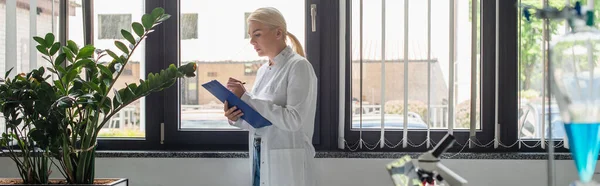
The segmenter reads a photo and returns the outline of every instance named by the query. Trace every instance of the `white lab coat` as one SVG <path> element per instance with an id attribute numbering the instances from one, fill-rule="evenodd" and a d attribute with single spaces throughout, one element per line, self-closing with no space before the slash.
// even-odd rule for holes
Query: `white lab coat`
<path id="1" fill-rule="evenodd" d="M 316 110 L 317 90 L 317 79 L 312 65 L 303 57 L 297 54 L 288 46 L 274 58 L 274 65 L 270 66 L 268 62 L 259 68 L 254 86 L 251 91 L 243 95 L 242 99 L 272 123 L 272 126 L 255 129 L 241 119 L 231 124 L 249 131 L 250 167 L 252 171 L 253 150 L 254 152 L 253 141 L 256 134 L 262 137 L 260 178 L 261 186 L 315 186 L 313 163 L 315 152 L 312 142 Z"/>
<path id="2" fill-rule="evenodd" d="M 231 125 L 249 130 L 250 170 L 252 170 L 253 151 L 254 151 L 253 143 L 255 135 L 259 135 L 262 139 L 261 146 L 261 153 L 260 181 L 262 186 L 315 186 L 314 163 L 315 149 L 312 144 L 317 101 L 317 78 L 311 64 L 303 57 L 297 54 L 288 46 L 273 59 L 274 63 L 271 67 L 267 62 L 258 69 L 256 80 L 251 92 L 247 92 L 241 98 L 274 125 L 257 129 L 252 128 L 249 124 L 240 119 Z M 251 174 L 250 181 L 255 175 Z"/>

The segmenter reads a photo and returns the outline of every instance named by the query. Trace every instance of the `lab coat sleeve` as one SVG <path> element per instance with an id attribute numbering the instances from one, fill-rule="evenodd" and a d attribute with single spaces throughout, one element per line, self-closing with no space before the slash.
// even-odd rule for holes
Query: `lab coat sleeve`
<path id="1" fill-rule="evenodd" d="M 244 121 L 244 120 L 240 118 L 236 121 L 234 121 L 228 120 L 229 124 L 235 127 L 237 127 L 241 129 L 249 129 L 249 124 Z"/>
<path id="2" fill-rule="evenodd" d="M 249 104 L 258 112 L 276 127 L 286 131 L 299 131 L 302 127 L 303 119 L 307 119 L 309 112 L 315 112 L 316 108 L 317 82 L 312 65 L 307 61 L 301 61 L 294 64 L 289 73 L 287 88 L 287 96 L 286 105 L 276 105 L 270 101 L 258 99 L 247 93 L 242 96 L 242 100 Z M 309 119 L 314 120 L 314 118 Z"/>

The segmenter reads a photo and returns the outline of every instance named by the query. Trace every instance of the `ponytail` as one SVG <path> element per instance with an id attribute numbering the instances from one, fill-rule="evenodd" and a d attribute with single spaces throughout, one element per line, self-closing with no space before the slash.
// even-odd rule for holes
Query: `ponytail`
<path id="1" fill-rule="evenodd" d="M 292 34 L 289 32 L 287 32 L 287 35 L 290 40 L 292 43 L 292 47 L 295 52 L 303 57 L 305 57 L 305 54 L 301 44 L 297 38 Z"/>
<path id="2" fill-rule="evenodd" d="M 284 35 L 288 37 L 292 43 L 292 47 L 295 52 L 305 58 L 305 54 L 301 44 L 297 38 L 294 35 L 287 31 L 287 25 L 283 16 L 278 10 L 272 7 L 263 7 L 265 8 L 260 8 L 256 10 L 248 16 L 247 21 L 257 21 L 267 25 L 271 26 L 271 28 L 281 28 Z"/>

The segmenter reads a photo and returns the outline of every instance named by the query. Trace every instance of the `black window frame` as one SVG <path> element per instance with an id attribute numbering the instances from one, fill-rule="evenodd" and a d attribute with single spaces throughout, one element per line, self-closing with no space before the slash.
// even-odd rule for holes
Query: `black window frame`
<path id="1" fill-rule="evenodd" d="M 317 113 L 313 143 L 318 151 L 346 151 L 349 149 L 338 149 L 339 99 L 339 85 L 340 19 L 346 21 L 346 34 L 350 32 L 350 19 L 340 17 L 340 1 L 305 0 L 306 23 L 306 35 L 311 34 L 306 41 L 306 53 L 318 59 L 311 61 L 319 79 Z M 99 139 L 98 150 L 211 150 L 246 151 L 248 147 L 247 131 L 178 131 L 179 109 L 178 95 L 180 95 L 178 85 L 147 96 L 146 108 L 146 139 Z M 504 0 L 499 2 L 499 50 L 499 99 L 498 112 L 500 138 L 503 144 L 514 144 L 518 139 L 517 130 L 518 89 L 517 85 L 518 49 L 518 10 L 515 6 L 518 0 Z M 481 47 L 481 118 L 482 130 L 476 134 L 479 141 L 488 142 L 494 139 L 494 110 L 496 37 L 496 1 L 480 1 Z M 146 71 L 141 73 L 157 72 L 174 62 L 179 61 L 179 41 L 180 0 L 145 0 L 146 13 L 150 13 L 154 7 L 163 7 L 172 17 L 157 28 L 146 40 Z M 540 148 L 520 149 L 516 146 L 509 148 L 480 147 L 461 149 L 456 146 L 448 151 L 477 152 L 532 152 L 545 151 Z M 310 23 L 310 4 L 317 4 L 317 32 L 311 32 Z M 421 152 L 427 150 L 426 147 L 412 148 L 397 148 L 391 149 L 387 148 L 370 150 L 363 149 L 358 151 L 388 151 L 397 152 L 402 151 Z M 413 142 L 424 141 L 426 136 L 424 132 L 411 131 L 408 136 Z M 348 121 L 345 126 L 345 138 L 349 141 L 358 139 L 355 132 L 350 130 Z M 380 133 L 363 131 L 363 138 L 368 141 L 377 141 Z M 402 136 L 400 131 L 389 131 L 387 136 L 391 142 L 398 142 Z M 468 132 L 454 131 L 457 141 L 462 144 L 468 139 Z M 345 89 L 347 101 L 345 106 L 346 122 L 349 118 L 350 89 Z M 432 140 L 439 141 L 447 131 L 436 131 L 431 133 Z M 346 65 L 346 87 L 350 87 L 350 65 Z M 347 34 L 345 50 L 350 51 L 350 35 Z M 346 0 L 346 16 L 351 11 L 350 0 Z M 346 52 L 346 64 L 349 64 L 350 52 Z M 161 135 L 161 123 L 165 130 Z M 89 4 L 83 6 L 93 6 Z"/>
<path id="2" fill-rule="evenodd" d="M 160 127 L 164 117 L 164 111 L 163 102 L 159 101 L 146 101 L 145 109 L 146 113 L 145 122 L 145 138 L 102 138 L 98 139 L 98 150 L 165 150 L 161 145 L 161 136 Z M 165 47 L 163 46 L 166 23 L 173 22 L 172 20 L 168 20 L 164 23 L 154 28 L 154 32 L 145 39 L 146 45 L 145 49 L 146 71 L 140 71 L 140 73 L 158 73 L 163 67 L 164 56 L 162 56 Z M 164 0 L 144 0 L 145 13 L 151 13 L 154 8 L 158 7 L 162 7 L 166 9 Z M 84 20 L 88 20 L 93 14 L 93 0 L 89 0 L 88 2 L 83 4 L 83 9 L 88 9 L 91 10 L 84 14 Z M 143 99 L 150 100 L 163 100 L 165 95 L 161 92 L 148 95 Z M 91 31 L 92 29 L 87 29 L 90 31 L 85 31 L 84 35 L 88 36 L 92 35 Z M 139 22 L 142 20 L 132 20 L 132 22 Z"/>
<path id="3" fill-rule="evenodd" d="M 476 135 L 477 139 L 482 142 L 488 142 L 494 139 L 494 128 L 493 124 L 494 120 L 494 88 L 495 60 L 494 56 L 495 52 L 495 1 L 485 1 L 481 0 L 479 5 L 480 15 L 479 23 L 480 27 L 481 38 L 480 72 L 486 76 L 481 75 L 480 103 L 481 125 L 481 130 L 477 130 Z M 355 130 L 351 130 L 351 112 L 352 104 L 351 88 L 346 88 L 345 99 L 345 120 L 344 135 L 349 144 L 356 142 L 361 138 L 361 133 Z M 390 148 L 386 146 L 383 149 L 378 147 L 372 150 L 366 148 L 358 149 L 356 151 L 372 151 L 413 152 L 415 151 L 420 152 L 429 150 L 426 145 L 417 147 L 407 146 L 407 148 L 398 147 L 394 148 Z M 345 87 L 352 87 L 351 68 L 351 52 L 350 48 L 352 43 L 350 34 L 346 34 L 347 43 L 346 46 L 346 74 L 351 74 L 346 76 Z M 412 143 L 419 144 L 427 139 L 427 131 L 409 130 L 407 137 Z M 362 130 L 362 139 L 369 143 L 374 144 L 380 140 L 380 130 Z M 385 138 L 393 143 L 399 143 L 403 137 L 403 131 L 393 130 L 386 130 L 385 134 Z M 454 129 L 453 134 L 456 137 L 457 143 L 465 145 L 469 138 L 469 130 L 458 130 Z M 436 142 L 441 140 L 449 131 L 443 129 L 435 130 L 432 129 L 430 133 L 430 139 Z M 462 149 L 462 146 L 455 145 L 447 151 L 469 151 L 473 152 L 492 151 L 496 149 L 482 148 L 468 148 Z M 346 32 L 351 33 L 352 18 L 346 19 Z M 346 11 L 349 17 L 351 16 L 352 6 L 350 0 L 346 0 L 347 4 Z"/>
<path id="4" fill-rule="evenodd" d="M 540 139 L 526 139 L 519 141 L 519 94 L 518 96 L 519 88 L 519 68 L 519 30 L 520 24 L 526 24 L 528 23 L 518 21 L 522 18 L 521 12 L 515 5 L 520 4 L 521 0 L 510 0 L 506 2 L 501 1 L 500 23 L 501 27 L 499 47 L 499 84 L 499 104 L 498 108 L 502 142 L 506 145 L 511 145 L 518 142 L 523 143 L 528 146 L 533 146 L 540 142 Z M 519 145 L 515 145 L 510 148 L 501 149 L 504 151 L 513 152 L 547 152 L 547 149 L 550 145 L 550 140 L 547 139 L 541 143 L 546 143 L 547 148 L 542 148 L 541 145 L 533 148 L 519 148 Z M 552 145 L 559 146 L 554 148 L 555 152 L 567 153 L 571 151 L 559 143 L 565 142 L 561 139 L 552 139 Z M 546 51 L 542 51 L 544 54 Z"/>
<path id="5" fill-rule="evenodd" d="M 248 150 L 248 132 L 240 130 L 233 131 L 229 130 L 206 130 L 200 131 L 179 129 L 179 96 L 179 83 L 161 92 L 163 93 L 162 102 L 164 127 L 164 142 L 161 149 L 170 150 L 228 150 L 243 151 Z M 172 1 L 164 0 L 166 13 L 173 11 L 171 19 L 176 21 L 165 22 L 164 26 L 165 30 L 164 39 L 164 62 L 174 62 L 179 61 L 179 42 L 180 44 L 179 28 L 177 24 L 180 20 L 180 0 Z M 306 42 L 305 47 L 308 60 L 312 63 L 318 77 L 321 81 L 320 54 L 321 47 L 318 47 L 320 32 L 311 33 L 310 22 L 310 4 L 317 4 L 318 7 L 321 0 L 305 0 L 305 9 L 306 15 L 305 24 Z M 327 134 L 322 132 L 322 128 L 320 116 L 317 112 L 313 142 L 317 146 L 322 144 L 320 139 Z M 322 26 L 323 15 L 318 15 L 319 23 L 318 28 Z M 172 63 L 166 63 L 161 67 L 165 68 Z"/>

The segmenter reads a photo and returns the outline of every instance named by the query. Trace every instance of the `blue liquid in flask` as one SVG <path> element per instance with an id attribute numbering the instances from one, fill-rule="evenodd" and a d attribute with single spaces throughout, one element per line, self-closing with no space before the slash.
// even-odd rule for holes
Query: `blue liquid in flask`
<path id="1" fill-rule="evenodd" d="M 569 140 L 570 149 L 572 156 L 575 161 L 576 168 L 579 174 L 580 180 L 581 182 L 586 183 L 590 182 L 595 171 L 596 161 L 597 161 L 600 148 L 600 122 L 595 123 L 573 123 L 565 124 L 565 130 Z"/>

